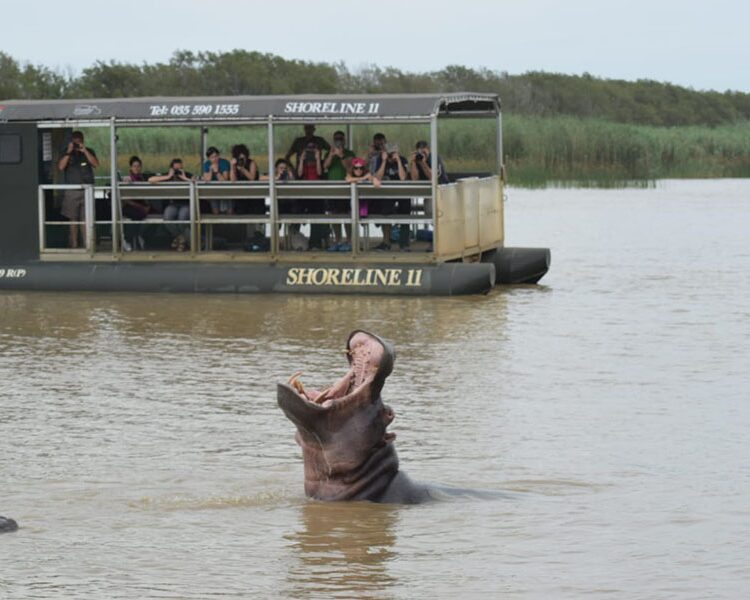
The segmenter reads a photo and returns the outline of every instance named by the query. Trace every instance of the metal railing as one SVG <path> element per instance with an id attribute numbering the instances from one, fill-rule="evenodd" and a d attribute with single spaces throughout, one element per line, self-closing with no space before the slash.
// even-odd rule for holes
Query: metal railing
<path id="1" fill-rule="evenodd" d="M 126 225 L 138 223 L 183 226 L 188 233 L 192 256 L 213 252 L 213 226 L 228 225 L 260 226 L 267 235 L 268 249 L 261 252 L 276 259 L 291 251 L 288 235 L 293 226 L 310 225 L 350 226 L 351 255 L 355 257 L 369 252 L 369 231 L 371 225 L 392 224 L 431 229 L 436 240 L 429 256 L 442 261 L 473 256 L 504 243 L 503 183 L 498 176 L 482 178 L 467 178 L 451 184 L 440 185 L 434 204 L 429 182 L 385 182 L 381 187 L 343 182 L 267 182 L 219 183 L 197 182 L 148 184 L 121 183 L 113 197 L 110 186 L 78 185 L 39 185 L 39 253 L 72 253 L 94 255 L 100 253 L 122 254 Z M 144 221 L 130 220 L 122 215 L 123 204 L 133 200 L 145 203 L 180 203 L 189 207 L 187 219 L 165 219 L 163 213 L 149 214 Z M 49 218 L 48 211 L 68 191 L 83 191 L 84 220 L 76 221 Z M 82 226 L 84 244 L 78 249 L 67 248 L 60 242 L 56 245 L 48 243 L 50 227 Z M 363 202 L 382 199 L 399 200 L 408 199 L 410 206 L 409 214 L 361 214 Z M 238 208 L 241 202 L 255 201 L 257 210 L 262 202 L 262 212 L 251 213 L 215 214 L 200 210 L 201 200 L 211 202 L 231 200 Z M 319 211 L 321 199 L 348 202 L 349 208 L 346 212 Z M 306 202 L 317 201 L 318 211 L 304 210 Z M 109 217 L 97 217 L 97 209 L 110 208 Z"/>
<path id="2" fill-rule="evenodd" d="M 38 189 L 39 235 L 39 245 L 40 253 L 49 252 L 72 252 L 93 254 L 95 250 L 93 242 L 94 238 L 95 209 L 94 202 L 94 186 L 83 184 L 67 184 L 63 185 L 40 185 Z M 62 220 L 48 220 L 47 208 L 48 192 L 54 193 L 60 191 L 64 194 L 69 191 L 83 191 L 84 197 L 84 221 Z M 84 247 L 75 249 L 48 247 L 47 240 L 47 232 L 49 227 L 68 227 L 72 225 L 83 226 L 84 236 Z"/>
<path id="3" fill-rule="evenodd" d="M 277 256 L 290 250 L 283 243 L 283 230 L 288 231 L 293 224 L 351 226 L 351 254 L 355 256 L 368 252 L 368 246 L 362 246 L 362 232 L 367 242 L 370 225 L 388 223 L 435 229 L 431 182 L 384 182 L 381 187 L 365 184 L 326 181 L 254 182 L 210 182 L 193 181 L 182 183 L 117 183 L 117 194 L 111 194 L 111 186 L 75 185 L 39 185 L 39 236 L 41 253 L 72 252 L 94 254 L 107 251 L 118 255 L 122 254 L 126 225 L 140 222 L 123 216 L 123 205 L 131 200 L 148 204 L 163 203 L 188 203 L 189 220 L 164 219 L 163 214 L 149 214 L 142 222 L 147 224 L 184 225 L 189 229 L 190 253 L 194 255 L 211 251 L 210 239 L 214 225 L 256 225 L 268 230 L 269 254 Z M 68 190 L 84 190 L 85 221 L 49 220 L 50 195 Z M 84 226 L 84 247 L 79 250 L 49 246 L 47 228 L 73 224 Z M 263 201 L 263 214 L 214 214 L 199 210 L 202 202 L 232 201 L 236 206 L 249 201 Z M 383 200 L 410 200 L 409 214 L 359 214 L 362 201 Z M 304 210 L 306 201 L 349 200 L 349 211 L 338 213 Z M 106 230 L 99 238 L 111 240 L 111 247 L 103 251 L 97 247 L 97 231 Z M 100 206 L 109 205 L 111 214 L 109 218 L 96 218 L 97 200 Z M 303 212 L 290 212 L 283 204 L 292 200 Z M 206 231 L 206 248 L 201 250 L 201 231 Z"/>

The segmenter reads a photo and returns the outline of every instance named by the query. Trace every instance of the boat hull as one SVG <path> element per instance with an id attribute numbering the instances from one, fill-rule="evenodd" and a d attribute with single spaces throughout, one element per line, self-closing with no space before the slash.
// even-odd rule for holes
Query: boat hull
<path id="1" fill-rule="evenodd" d="M 548 272 L 551 261 L 551 251 L 547 248 L 527 248 L 501 247 L 483 254 L 482 262 L 491 263 L 496 267 L 496 284 L 535 284 Z"/>
<path id="2" fill-rule="evenodd" d="M 249 263 L 239 264 L 152 262 L 95 262 L 34 261 L 22 264 L 0 265 L 0 289 L 11 290 L 142 292 L 201 293 L 327 293 L 331 294 L 443 295 L 485 294 L 495 285 L 495 268 L 493 263 L 377 264 L 348 263 L 324 264 L 265 264 Z"/>

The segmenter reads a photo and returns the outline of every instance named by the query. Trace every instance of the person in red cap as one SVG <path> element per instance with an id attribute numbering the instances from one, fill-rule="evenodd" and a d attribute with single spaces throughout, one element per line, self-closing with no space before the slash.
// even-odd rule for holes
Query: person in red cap
<path id="1" fill-rule="evenodd" d="M 361 158 L 354 158 L 351 162 L 351 173 L 347 174 L 346 181 L 350 183 L 357 183 L 370 182 L 376 187 L 380 187 L 380 180 L 367 170 L 367 162 Z M 361 199 L 359 205 L 359 216 L 364 217 L 368 216 L 368 203 L 366 199 Z"/>
<path id="2" fill-rule="evenodd" d="M 354 158 L 351 163 L 351 173 L 346 175 L 346 181 L 350 183 L 372 182 L 376 187 L 380 187 L 380 180 L 373 176 L 367 169 L 367 164 L 365 160 L 360 158 Z"/>

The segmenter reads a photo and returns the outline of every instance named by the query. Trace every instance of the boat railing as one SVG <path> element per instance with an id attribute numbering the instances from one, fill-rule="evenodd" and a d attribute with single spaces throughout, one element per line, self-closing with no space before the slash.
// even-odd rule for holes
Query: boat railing
<path id="1" fill-rule="evenodd" d="M 503 222 L 502 183 L 497 176 L 483 178 L 469 178 L 438 186 L 434 204 L 430 182 L 413 181 L 385 182 L 379 187 L 364 183 L 294 181 L 222 182 L 118 183 L 114 195 L 110 186 L 90 185 L 39 185 L 39 241 L 41 254 L 115 255 L 122 259 L 126 244 L 126 228 L 138 224 L 183 227 L 190 240 L 188 256 L 205 256 L 227 252 L 225 245 L 217 244 L 216 231 L 234 228 L 246 237 L 252 233 L 266 241 L 255 252 L 266 259 L 281 259 L 285 256 L 301 257 L 292 237 L 304 227 L 307 232 L 318 225 L 348 228 L 352 251 L 336 255 L 384 257 L 383 253 L 372 253 L 372 239 L 377 235 L 373 225 L 407 225 L 411 236 L 418 234 L 424 242 L 420 260 L 454 260 L 474 256 L 503 242 Z M 66 190 L 82 190 L 84 194 L 84 221 L 70 221 L 57 215 Z M 77 251 L 66 247 L 65 227 L 74 224 L 82 227 L 85 243 Z M 122 208 L 133 200 L 153 208 L 143 221 L 128 219 Z M 376 213 L 379 200 L 408 200 L 409 212 Z M 163 210 L 170 202 L 190 207 L 186 219 L 165 219 Z M 215 212 L 213 203 L 231 201 L 232 212 Z M 148 251 L 160 258 L 174 256 L 166 245 L 165 252 Z M 239 245 L 233 255 L 247 255 L 247 243 Z M 339 208 L 334 210 L 322 200 L 339 202 Z"/>
<path id="2" fill-rule="evenodd" d="M 93 239 L 94 241 L 93 228 L 95 219 L 94 212 L 94 186 L 82 184 L 66 184 L 62 185 L 40 185 L 38 189 L 39 239 L 40 253 L 53 253 L 57 252 L 82 254 L 94 252 Z M 54 218 L 55 209 L 61 206 L 64 194 L 70 191 L 82 191 L 84 196 L 84 220 L 70 220 L 60 217 Z M 68 228 L 72 225 L 83 228 L 84 245 L 78 249 L 57 247 L 48 243 L 50 229 L 54 232 L 62 231 L 62 227 Z"/>

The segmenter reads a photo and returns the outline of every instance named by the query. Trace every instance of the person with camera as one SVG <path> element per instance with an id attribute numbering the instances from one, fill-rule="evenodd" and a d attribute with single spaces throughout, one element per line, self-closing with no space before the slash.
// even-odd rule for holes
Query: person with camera
<path id="1" fill-rule="evenodd" d="M 232 156 L 230 163 L 230 180 L 234 182 L 239 181 L 255 181 L 259 180 L 260 176 L 256 161 L 251 158 L 249 148 L 244 144 L 238 144 L 233 146 L 231 150 Z M 261 198 L 259 199 L 247 199 L 240 201 L 236 211 L 245 214 L 265 214 L 265 200 Z"/>
<path id="2" fill-rule="evenodd" d="M 306 147 L 304 152 L 299 159 L 297 170 L 297 179 L 310 181 L 322 179 L 323 171 L 321 156 L 321 150 L 315 144 L 311 142 Z"/>
<path id="3" fill-rule="evenodd" d="M 168 173 L 163 175 L 160 174 L 154 175 L 148 178 L 148 183 L 186 182 L 191 182 L 193 177 L 191 173 L 185 171 L 183 167 L 183 162 L 181 158 L 174 158 L 170 163 L 170 167 Z"/>
<path id="4" fill-rule="evenodd" d="M 387 143 L 386 136 L 382 133 L 377 133 L 373 135 L 372 143 L 369 147 L 367 158 L 369 170 L 370 173 L 375 173 L 378 167 L 378 162 L 380 157 L 384 151 Z"/>
<path id="5" fill-rule="evenodd" d="M 327 154 L 323 164 L 327 179 L 333 181 L 344 181 L 351 170 L 352 160 L 356 157 L 355 153 L 346 147 L 346 139 L 344 131 L 336 131 L 333 136 L 333 145 Z M 351 233 L 351 225 L 345 225 L 346 237 L 342 236 L 342 226 L 335 223 L 332 227 L 334 234 L 334 245 L 327 249 L 331 251 L 351 251 L 350 237 Z M 332 199 L 327 201 L 327 214 L 349 214 L 349 199 Z"/>
<path id="6" fill-rule="evenodd" d="M 351 170 L 351 161 L 356 156 L 354 152 L 346 147 L 346 139 L 344 131 L 336 131 L 333 136 L 333 145 L 327 152 L 323 165 L 328 180 L 338 180 L 343 181 Z"/>
<path id="7" fill-rule="evenodd" d="M 169 172 L 164 175 L 157 175 L 153 176 L 148 179 L 149 183 L 188 182 L 192 181 L 192 174 L 184 170 L 182 158 L 175 158 L 171 161 Z M 189 201 L 183 200 L 170 200 L 163 212 L 163 218 L 165 222 L 176 221 L 190 221 L 190 212 Z M 189 245 L 190 232 L 190 228 L 183 223 L 167 223 L 166 228 L 173 237 L 171 247 L 180 252 L 185 251 Z"/>
<path id="8" fill-rule="evenodd" d="M 411 178 L 413 180 L 431 180 L 433 175 L 432 170 L 433 158 L 429 146 L 426 141 L 418 141 L 416 145 L 416 150 L 412 154 L 409 165 Z M 443 184 L 449 183 L 449 179 L 446 172 L 443 160 L 439 156 L 437 159 L 437 166 L 438 170 L 437 175 L 438 183 Z"/>
<path id="9" fill-rule="evenodd" d="M 232 158 L 230 161 L 230 181 L 255 181 L 259 179 L 259 171 L 256 163 L 250 156 L 250 152 L 248 148 L 245 144 L 238 144 L 233 146 L 231 150 Z"/>
<path id="10" fill-rule="evenodd" d="M 94 174 L 93 169 L 99 167 L 99 161 L 94 150 L 85 146 L 84 141 L 84 134 L 80 131 L 73 131 L 71 138 L 58 162 L 58 169 L 64 173 L 64 180 L 66 184 L 94 184 Z M 76 190 L 65 190 L 60 213 L 70 221 L 68 244 L 70 248 L 78 248 L 79 236 L 78 231 L 85 237 L 85 194 L 83 189 Z"/>
<path id="11" fill-rule="evenodd" d="M 298 157 L 297 180 L 312 181 L 321 180 L 323 175 L 323 168 L 320 148 L 312 141 L 307 144 L 302 155 Z M 299 213 L 320 215 L 325 213 L 326 200 L 322 198 L 308 198 L 298 201 Z M 310 249 L 322 249 L 329 236 L 330 226 L 319 224 L 312 224 L 310 235 Z"/>
<path id="12" fill-rule="evenodd" d="M 404 157 L 400 155 L 398 145 L 388 143 L 375 161 L 375 170 L 372 176 L 381 181 L 403 181 L 408 179 L 408 163 Z M 402 214 L 410 214 L 411 208 L 411 201 L 408 197 L 403 199 L 380 199 L 379 204 L 379 210 L 386 215 L 395 213 Z M 390 250 L 392 239 L 392 224 L 381 224 L 383 232 L 383 242 L 374 249 L 378 250 Z M 409 248 L 409 225 L 401 225 L 399 231 L 399 245 L 402 250 Z"/>
<path id="13" fill-rule="evenodd" d="M 283 158 L 280 158 L 276 160 L 274 167 L 274 180 L 279 182 L 294 181 L 294 173 L 287 160 Z M 270 180 L 270 175 L 260 175 L 260 181 L 266 181 Z"/>
<path id="14" fill-rule="evenodd" d="M 330 144 L 323 138 L 314 134 L 316 128 L 314 124 L 304 124 L 304 136 L 297 137 L 293 142 L 285 156 L 285 160 L 288 162 L 293 155 L 295 158 L 295 166 L 298 170 L 300 161 L 309 145 L 313 144 L 321 153 L 330 150 Z"/>
<path id="15" fill-rule="evenodd" d="M 283 158 L 278 158 L 274 165 L 274 172 L 273 177 L 276 182 L 282 183 L 295 180 L 294 173 L 288 161 Z M 292 214 L 296 212 L 297 200 L 286 198 L 278 198 L 278 211 L 280 215 Z M 272 177 L 269 175 L 263 175 L 259 177 L 261 181 L 268 181 Z M 299 229 L 299 225 L 296 225 L 297 229 Z M 289 226 L 291 230 L 293 226 Z"/>
<path id="16" fill-rule="evenodd" d="M 275 164 L 275 171 L 274 176 L 276 181 L 284 182 L 288 181 L 292 181 L 295 179 L 293 171 L 288 161 L 282 158 L 277 160 Z"/>

